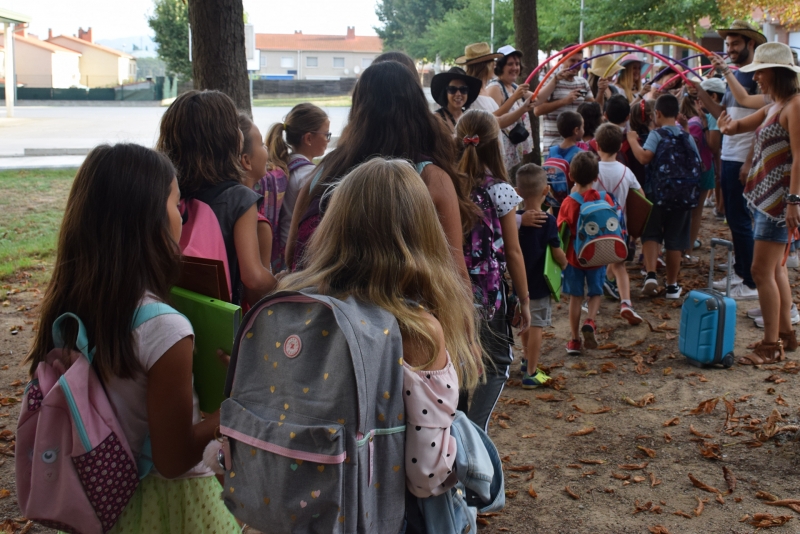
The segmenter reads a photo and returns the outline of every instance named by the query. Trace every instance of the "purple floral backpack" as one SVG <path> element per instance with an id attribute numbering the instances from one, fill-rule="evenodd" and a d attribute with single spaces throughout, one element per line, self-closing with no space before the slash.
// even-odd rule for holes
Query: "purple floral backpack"
<path id="1" fill-rule="evenodd" d="M 464 242 L 464 253 L 466 265 L 471 282 L 476 305 L 481 307 L 483 316 L 490 321 L 502 304 L 502 285 L 501 281 L 506 269 L 506 262 L 501 223 L 495 206 L 488 191 L 495 183 L 493 176 L 487 174 L 483 184 L 472 189 L 471 197 L 482 213 L 472 230 Z"/>

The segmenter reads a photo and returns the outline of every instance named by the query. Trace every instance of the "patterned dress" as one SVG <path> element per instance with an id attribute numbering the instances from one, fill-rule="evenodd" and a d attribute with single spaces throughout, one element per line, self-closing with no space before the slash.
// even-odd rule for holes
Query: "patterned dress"
<path id="1" fill-rule="evenodd" d="M 793 159 L 791 151 L 789 134 L 781 125 L 779 121 L 783 106 L 775 113 L 766 119 L 764 123 L 756 130 L 753 163 L 745 185 L 744 196 L 747 201 L 748 206 L 761 212 L 773 221 L 780 222 L 785 221 L 787 205 L 784 200 L 785 195 L 789 193 L 791 170 Z"/>
<path id="2" fill-rule="evenodd" d="M 530 120 L 528 113 L 525 113 L 517 123 L 503 130 L 501 135 L 502 151 L 506 170 L 509 171 L 514 167 L 522 162 L 523 156 L 531 152 L 533 148 L 533 139 L 532 135 L 520 143 L 515 145 L 508 138 L 508 132 L 520 121 L 528 132 L 532 132 Z M 499 85 L 504 95 L 506 100 L 510 97 L 503 83 L 496 79 L 489 82 L 486 86 Z M 511 107 L 509 113 L 516 110 L 523 105 L 523 99 L 518 99 Z M 516 85 L 512 84 L 513 90 L 516 90 Z"/>

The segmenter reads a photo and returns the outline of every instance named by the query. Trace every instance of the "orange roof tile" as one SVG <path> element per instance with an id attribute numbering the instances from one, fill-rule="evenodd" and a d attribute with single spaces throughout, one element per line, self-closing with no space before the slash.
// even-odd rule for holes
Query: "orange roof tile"
<path id="1" fill-rule="evenodd" d="M 80 52 L 75 51 L 49 42 L 28 36 L 23 36 L 15 32 L 14 37 L 17 42 L 25 43 L 45 49 L 54 52 L 70 53 L 80 55 Z M 0 37 L 4 36 L 4 32 L 0 32 Z"/>
<path id="2" fill-rule="evenodd" d="M 55 36 L 51 39 L 48 39 L 48 42 L 52 42 L 58 39 L 66 39 L 70 45 L 73 44 L 93 47 L 93 48 L 125 58 L 134 59 L 130 55 L 118 50 L 91 42 L 71 36 L 61 34 L 63 35 Z M 68 46 L 60 45 L 71 50 L 74 50 Z"/>
<path id="3" fill-rule="evenodd" d="M 371 52 L 378 53 L 382 52 L 383 46 L 382 40 L 376 36 L 358 36 L 348 39 L 343 35 L 339 36 L 329 35 L 308 35 L 298 33 L 294 34 L 256 34 L 256 48 L 260 50 L 325 51 L 360 52 Z"/>

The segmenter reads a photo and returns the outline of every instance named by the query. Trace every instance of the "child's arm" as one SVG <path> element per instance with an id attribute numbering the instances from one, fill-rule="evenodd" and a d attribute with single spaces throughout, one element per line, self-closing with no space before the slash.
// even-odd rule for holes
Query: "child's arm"
<path id="1" fill-rule="evenodd" d="M 627 133 L 627 137 L 632 152 L 638 161 L 643 165 L 647 165 L 654 158 L 654 153 L 651 151 L 643 149 L 638 140 L 638 134 L 632 130 Z"/>
<path id="2" fill-rule="evenodd" d="M 520 307 L 522 314 L 522 321 L 520 325 L 521 332 L 526 331 L 530 324 L 530 319 L 529 294 L 526 274 L 523 256 L 520 248 L 518 232 L 516 226 L 516 219 L 515 212 L 512 210 L 501 218 L 501 225 L 507 264 L 515 290 L 520 300 Z"/>
<path id="3" fill-rule="evenodd" d="M 174 478 L 180 476 L 201 461 L 205 446 L 214 438 L 215 430 L 219 425 L 219 410 L 209 415 L 201 423 L 193 424 L 193 402 L 192 379 L 193 341 L 191 337 L 185 337 L 165 352 L 147 372 L 147 409 L 153 461 L 158 473 L 167 478 Z"/>
<path id="4" fill-rule="evenodd" d="M 234 243 L 239 264 L 241 279 L 244 286 L 251 291 L 259 298 L 270 292 L 278 282 L 270 271 L 262 263 L 259 246 L 259 241 L 257 229 L 258 222 L 256 206 L 254 203 L 236 222 L 234 226 Z"/>
<path id="5" fill-rule="evenodd" d="M 269 222 L 264 220 L 260 220 L 257 225 L 257 231 L 260 255 L 262 264 L 269 269 L 272 261 L 272 253 L 273 235 L 272 228 Z"/>
<path id="6" fill-rule="evenodd" d="M 416 338 L 403 333 L 404 386 L 403 391 L 406 418 L 405 465 L 407 488 L 417 497 L 424 498 L 441 494 L 450 489 L 457 481 L 453 468 L 456 455 L 456 442 L 449 432 L 458 402 L 458 382 L 455 370 L 447 355 L 443 330 L 439 321 L 426 311 L 425 319 L 429 326 L 429 331 L 436 342 L 438 351 L 432 362 L 429 353 Z"/>
<path id="7" fill-rule="evenodd" d="M 562 248 L 551 247 L 551 252 L 554 260 L 558 263 L 562 270 L 564 270 L 568 264 L 566 256 Z"/>
<path id="8" fill-rule="evenodd" d="M 309 205 L 310 187 L 311 179 L 300 188 L 296 200 L 286 244 L 285 245 L 285 264 L 290 267 L 294 262 L 294 250 L 296 245 L 298 228 L 303 216 Z"/>

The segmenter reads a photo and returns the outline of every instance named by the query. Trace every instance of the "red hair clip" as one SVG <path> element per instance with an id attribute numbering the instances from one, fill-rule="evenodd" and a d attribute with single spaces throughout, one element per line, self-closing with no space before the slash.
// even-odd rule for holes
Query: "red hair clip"
<path id="1" fill-rule="evenodd" d="M 476 135 L 471 137 L 467 136 L 464 137 L 463 140 L 464 145 L 469 145 L 471 144 L 476 146 L 479 144 L 480 140 L 479 136 Z"/>

